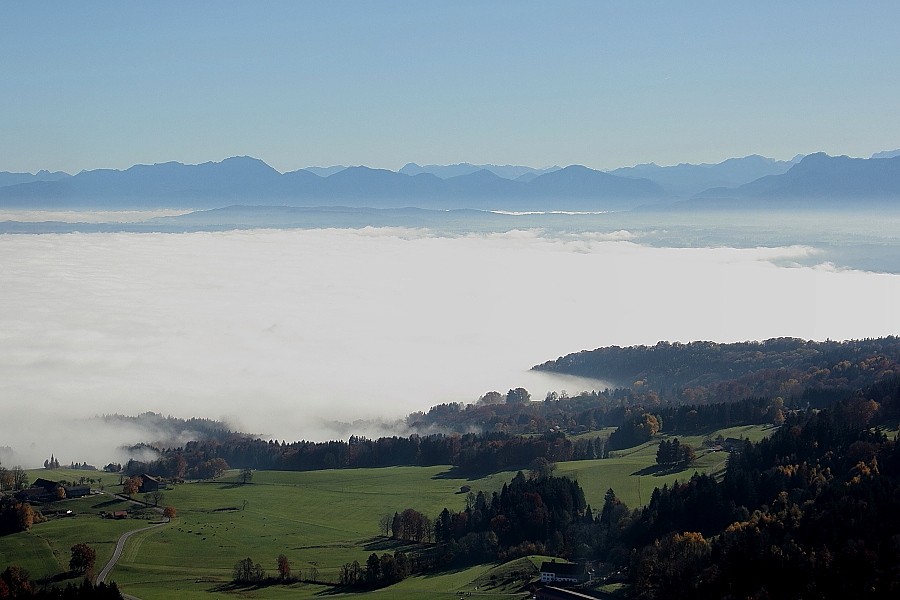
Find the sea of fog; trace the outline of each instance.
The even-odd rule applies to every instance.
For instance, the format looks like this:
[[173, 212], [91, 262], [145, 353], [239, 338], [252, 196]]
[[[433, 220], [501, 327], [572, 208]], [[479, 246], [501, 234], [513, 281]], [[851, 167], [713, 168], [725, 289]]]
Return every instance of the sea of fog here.
[[373, 432], [372, 420], [390, 424], [412, 412], [445, 402], [473, 402], [486, 391], [525, 386], [537, 400], [551, 390], [575, 392], [631, 382], [602, 382], [530, 373], [531, 366], [570, 352], [599, 347], [701, 339], [725, 342], [787, 336], [821, 340], [871, 337], [900, 333], [900, 275], [837, 268], [815, 258], [820, 250], [807, 245], [767, 247], [660, 247], [643, 244], [627, 231], [562, 235], [535, 229], [443, 235], [421, 228], [366, 227], [355, 229], [268, 229], [183, 233], [88, 233], [0, 235], [0, 443], [2, 464], [35, 466], [53, 453], [61, 462], [86, 461], [99, 465], [123, 458], [119, 445], [149, 440], [146, 430], [110, 429], [92, 416], [113, 413], [132, 415], [149, 411], [181, 417], [224, 419], [237, 429], [285, 440], [342, 438]]

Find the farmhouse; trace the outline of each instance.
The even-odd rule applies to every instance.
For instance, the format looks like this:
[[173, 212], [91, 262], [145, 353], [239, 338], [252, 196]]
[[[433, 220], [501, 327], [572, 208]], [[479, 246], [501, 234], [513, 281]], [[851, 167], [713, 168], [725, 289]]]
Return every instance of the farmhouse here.
[[560, 582], [571, 583], [580, 583], [586, 581], [588, 577], [586, 570], [585, 565], [550, 562], [542, 562], [540, 570], [542, 583], [556, 583]]
[[139, 487], [139, 493], [145, 493], [167, 488], [165, 481], [162, 478], [158, 478], [145, 474], [140, 475], [141, 483]]
[[17, 499], [21, 501], [50, 502], [60, 499], [60, 488], [65, 492], [65, 498], [77, 498], [86, 496], [90, 494], [90, 486], [86, 485], [64, 485], [60, 483], [41, 478], [37, 478], [30, 488], [22, 490], [15, 495]]
[[740, 439], [731, 437], [727, 437], [724, 441], [723, 445], [725, 450], [729, 452], [736, 452], [741, 450], [745, 443], [745, 440]]
[[70, 486], [63, 486], [66, 493], [66, 498], [77, 498], [86, 496], [90, 495], [90, 486], [86, 485], [72, 485]]
[[31, 487], [18, 492], [13, 496], [18, 500], [24, 502], [38, 502], [46, 500], [49, 497], [46, 490], [42, 487]]

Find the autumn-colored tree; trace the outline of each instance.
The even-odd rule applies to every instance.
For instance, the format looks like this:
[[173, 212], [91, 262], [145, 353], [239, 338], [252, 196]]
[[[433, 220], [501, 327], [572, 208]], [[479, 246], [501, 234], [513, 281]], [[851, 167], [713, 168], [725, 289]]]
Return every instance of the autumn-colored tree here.
[[281, 579], [288, 579], [291, 575], [291, 567], [290, 563], [288, 559], [285, 554], [280, 554], [277, 558], [277, 568], [279, 575]]
[[660, 431], [660, 424], [657, 416], [649, 413], [644, 413], [636, 425], [635, 430], [635, 437], [641, 440], [648, 440]]
[[172, 462], [172, 471], [174, 476], [178, 479], [183, 479], [185, 475], [187, 467], [187, 462], [181, 454], [177, 454]]
[[123, 485], [123, 494], [130, 497], [138, 492], [141, 484], [141, 480], [140, 477], [131, 477], [124, 480]]
[[218, 457], [207, 461], [200, 465], [199, 474], [201, 478], [210, 479], [214, 479], [219, 477], [225, 473], [229, 468], [229, 464], [223, 459]]
[[0, 576], [0, 580], [2, 580], [7, 588], [9, 597], [15, 598], [18, 597], [27, 597], [34, 594], [34, 588], [30, 580], [30, 576], [27, 570], [14, 565], [6, 568]]
[[57, 499], [65, 499], [66, 497], [66, 491], [64, 487], [62, 486], [58, 486], [55, 492]]
[[688, 444], [681, 443], [679, 447], [679, 462], [687, 466], [693, 465], [696, 460], [696, 454], [693, 448]]
[[34, 512], [30, 505], [23, 502], [18, 505], [16, 509], [20, 527], [22, 531], [28, 530], [34, 524]]
[[71, 548], [71, 558], [69, 564], [70, 569], [74, 572], [80, 574], [85, 574], [93, 568], [96, 558], [96, 552], [90, 547], [83, 543], [78, 543]]
[[172, 506], [166, 506], [163, 510], [163, 515], [167, 518], [171, 519], [176, 518], [176, 509]]

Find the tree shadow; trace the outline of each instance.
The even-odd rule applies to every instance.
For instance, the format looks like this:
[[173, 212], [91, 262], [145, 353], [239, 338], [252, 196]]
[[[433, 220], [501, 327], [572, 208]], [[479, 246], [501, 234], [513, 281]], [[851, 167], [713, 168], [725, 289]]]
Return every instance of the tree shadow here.
[[511, 466], [504, 468], [500, 471], [480, 473], [467, 476], [462, 474], [457, 466], [453, 466], [446, 471], [433, 475], [430, 479], [437, 480], [451, 480], [474, 481], [498, 474], [499, 473], [509, 471], [527, 471], [528, 466]]
[[417, 549], [421, 546], [413, 542], [384, 537], [378, 537], [367, 540], [362, 547], [368, 552], [392, 550], [401, 550], [405, 551], [409, 549]]
[[99, 504], [92, 505], [92, 508], [101, 509], [120, 504], [127, 501], [117, 498], [113, 498], [113, 499], [98, 503]]
[[658, 464], [654, 465], [648, 466], [630, 474], [633, 476], [645, 476], [649, 475], [658, 477], [680, 473], [687, 471], [691, 468], [691, 465], [684, 465], [680, 464], [670, 465], [663, 465]]

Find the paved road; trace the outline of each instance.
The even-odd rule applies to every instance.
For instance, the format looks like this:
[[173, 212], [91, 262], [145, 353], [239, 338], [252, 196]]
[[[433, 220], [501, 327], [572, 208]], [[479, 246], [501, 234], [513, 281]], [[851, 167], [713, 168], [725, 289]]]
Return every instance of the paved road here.
[[[99, 584], [105, 580], [120, 558], [126, 542], [133, 534], [162, 526], [166, 524], [170, 521], [167, 517], [163, 517], [164, 521], [151, 525], [129, 531], [120, 536], [113, 554], [111, 558], [98, 575], [94, 584]], [[122, 596], [127, 600], [141, 600], [137, 598], [123, 593]], [[136, 502], [128, 498], [122, 496], [114, 495], [115, 497], [131, 501], [137, 504], [141, 502]], [[155, 508], [156, 511], [162, 512], [162, 509]]]
[[98, 584], [104, 581], [114, 567], [120, 557], [126, 542], [133, 534], [162, 526], [170, 521], [166, 518], [163, 522], [129, 531], [120, 536], [113, 554], [111, 558], [97, 577], [94, 583]]

